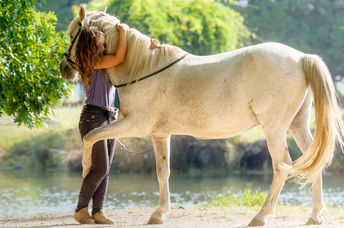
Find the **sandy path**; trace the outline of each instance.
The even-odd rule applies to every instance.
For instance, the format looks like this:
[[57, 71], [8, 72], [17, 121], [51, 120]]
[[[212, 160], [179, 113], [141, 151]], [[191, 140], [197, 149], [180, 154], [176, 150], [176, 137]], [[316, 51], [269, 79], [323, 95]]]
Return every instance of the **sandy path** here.
[[[124, 228], [128, 227], [155, 228], [184, 228], [209, 227], [213, 228], [222, 227], [245, 227], [258, 210], [248, 209], [227, 209], [191, 208], [179, 208], [173, 208], [169, 214], [165, 223], [161, 225], [145, 225], [154, 209], [139, 209], [123, 210], [107, 211], [107, 214], [116, 220], [115, 226], [93, 225], [82, 225], [81, 227], [113, 227]], [[327, 210], [323, 213], [325, 221], [321, 226], [304, 226], [311, 211], [310, 209], [292, 209], [280, 211], [275, 217], [268, 217], [266, 227], [315, 227], [344, 227], [344, 210]], [[80, 227], [73, 218], [73, 214], [68, 214], [50, 214], [35, 216], [16, 218], [9, 218], [0, 220], [0, 227]]]

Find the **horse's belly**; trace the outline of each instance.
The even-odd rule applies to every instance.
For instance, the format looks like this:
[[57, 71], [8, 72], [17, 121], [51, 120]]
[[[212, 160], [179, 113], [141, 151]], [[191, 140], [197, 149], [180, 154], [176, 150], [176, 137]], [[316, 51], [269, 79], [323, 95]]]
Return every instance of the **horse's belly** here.
[[[241, 134], [257, 126], [257, 122], [249, 122], [251, 123], [246, 123], [240, 126], [224, 126], [223, 128], [219, 129], [220, 128], [214, 129], [210, 128], [202, 129], [198, 129], [186, 131], [184, 133], [180, 133], [180, 135], [190, 135], [198, 138], [205, 139], [217, 139], [228, 138], [236, 136]], [[177, 132], [176, 135], [178, 135]]]
[[255, 115], [249, 108], [232, 110], [225, 106], [220, 109], [212, 110], [207, 110], [196, 112], [182, 113], [171, 115], [165, 122], [155, 129], [155, 133], [178, 135], [190, 135], [199, 138], [215, 139], [216, 138], [229, 138], [240, 134], [258, 125], [259, 124]]

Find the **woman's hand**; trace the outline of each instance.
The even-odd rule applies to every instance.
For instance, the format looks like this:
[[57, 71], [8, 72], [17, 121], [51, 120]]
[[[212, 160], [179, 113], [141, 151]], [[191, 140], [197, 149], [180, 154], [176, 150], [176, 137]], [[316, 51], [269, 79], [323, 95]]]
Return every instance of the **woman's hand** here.
[[161, 46], [160, 42], [158, 40], [151, 38], [150, 39], [151, 44], [150, 49], [152, 50], [156, 48], [160, 48]]
[[120, 24], [116, 24], [116, 28], [121, 34], [121, 32], [125, 32], [129, 29], [128, 25], [124, 24], [124, 23]]

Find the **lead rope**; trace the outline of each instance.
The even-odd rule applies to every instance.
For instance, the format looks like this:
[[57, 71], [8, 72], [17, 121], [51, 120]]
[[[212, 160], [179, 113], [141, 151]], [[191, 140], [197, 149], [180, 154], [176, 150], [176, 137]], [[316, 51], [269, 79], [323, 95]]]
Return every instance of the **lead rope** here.
[[124, 150], [130, 154], [135, 155], [141, 155], [146, 154], [154, 150], [154, 148], [152, 148], [148, 150], [141, 152], [132, 151], [127, 149], [125, 145], [126, 144], [124, 144], [117, 139], [115, 139], [120, 145], [121, 146], [121, 150]]

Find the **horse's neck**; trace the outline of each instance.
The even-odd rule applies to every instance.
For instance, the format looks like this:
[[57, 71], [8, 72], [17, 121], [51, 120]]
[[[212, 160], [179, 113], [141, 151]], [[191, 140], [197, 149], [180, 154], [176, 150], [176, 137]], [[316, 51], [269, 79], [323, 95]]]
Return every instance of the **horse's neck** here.
[[150, 42], [148, 37], [145, 37], [149, 40], [142, 40], [139, 42], [136, 40], [131, 40], [130, 35], [128, 41], [128, 45], [127, 56], [125, 62], [120, 65], [108, 70], [108, 74], [113, 84], [117, 85], [130, 82], [141, 78], [160, 69], [169, 64], [184, 54], [185, 52], [180, 48], [168, 45], [162, 45], [162, 47], [153, 50], [149, 50]]

